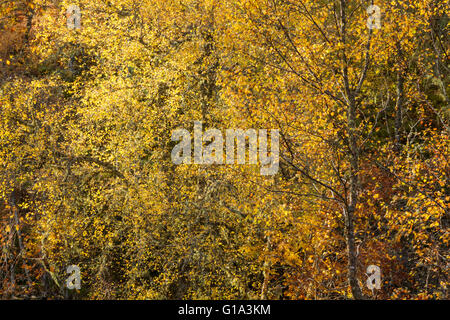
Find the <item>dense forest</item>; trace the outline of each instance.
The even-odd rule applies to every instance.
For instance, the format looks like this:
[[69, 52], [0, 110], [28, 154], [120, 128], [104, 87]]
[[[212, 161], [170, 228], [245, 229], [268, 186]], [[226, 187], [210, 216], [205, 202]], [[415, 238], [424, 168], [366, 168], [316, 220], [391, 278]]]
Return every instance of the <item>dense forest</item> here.
[[[0, 0], [0, 299], [449, 299], [450, 177], [449, 150], [450, 118], [449, 92], [450, 75], [449, 0]], [[250, 137], [242, 143], [248, 150], [248, 161], [229, 162], [218, 148], [218, 133], [237, 128], [259, 132], [258, 142], [270, 143], [267, 153], [278, 159], [276, 172], [261, 174], [264, 157], [252, 158]], [[190, 135], [198, 129], [205, 134], [192, 140], [214, 153], [213, 162], [173, 163], [173, 150], [179, 146], [173, 132], [182, 129]], [[80, 270], [79, 286], [67, 280], [74, 266]], [[182, 148], [202, 157], [189, 142]], [[279, 136], [268, 134], [275, 129]]]

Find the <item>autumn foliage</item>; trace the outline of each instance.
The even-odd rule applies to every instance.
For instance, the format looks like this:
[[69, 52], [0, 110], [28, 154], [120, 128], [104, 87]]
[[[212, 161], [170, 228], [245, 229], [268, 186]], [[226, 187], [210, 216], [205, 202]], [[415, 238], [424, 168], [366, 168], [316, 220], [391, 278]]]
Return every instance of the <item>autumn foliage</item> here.
[[[76, 0], [13, 0], [0, 3], [0, 298], [155, 299], [448, 299], [450, 170], [449, 157], [450, 112], [449, 106], [450, 60], [448, 0], [357, 1], [353, 0]], [[182, 128], [192, 131], [194, 121], [202, 121], [204, 128], [280, 129], [280, 169], [275, 176], [261, 176], [257, 165], [175, 165], [171, 159], [173, 129]], [[78, 265], [81, 270], [81, 290], [66, 289], [67, 266]], [[369, 290], [366, 285], [368, 265], [381, 267], [381, 290]], [[71, 3], [81, 8], [81, 29], [68, 29], [66, 10]], [[367, 27], [367, 7], [373, 3], [381, 9], [381, 29]]]

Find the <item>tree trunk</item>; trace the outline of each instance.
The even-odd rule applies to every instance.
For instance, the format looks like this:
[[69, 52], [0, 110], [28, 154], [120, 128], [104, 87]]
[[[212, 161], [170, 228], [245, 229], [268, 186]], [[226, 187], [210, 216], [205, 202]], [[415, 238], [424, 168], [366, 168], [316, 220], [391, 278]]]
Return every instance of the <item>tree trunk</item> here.
[[348, 205], [345, 211], [345, 235], [347, 243], [348, 267], [348, 279], [354, 299], [364, 299], [363, 295], [357, 279], [357, 258], [355, 244], [355, 240], [353, 220], [354, 214], [358, 200], [358, 191], [359, 179], [358, 175], [359, 167], [359, 154], [355, 133], [356, 128], [355, 115], [356, 106], [353, 97], [350, 97], [350, 102], [348, 110], [349, 149], [350, 153], [349, 157], [350, 161], [350, 185]]
[[350, 174], [349, 199], [344, 213], [345, 219], [345, 236], [347, 244], [348, 268], [348, 280], [354, 299], [364, 299], [357, 277], [357, 264], [358, 266], [355, 244], [355, 239], [353, 221], [354, 213], [358, 202], [359, 170], [359, 153], [356, 135], [357, 126], [356, 121], [356, 101], [354, 92], [350, 85], [348, 71], [348, 61], [345, 50], [346, 38], [346, 0], [340, 0], [341, 37], [341, 41], [344, 46], [342, 54], [342, 74], [347, 102], [347, 119], [348, 141], [349, 152]]

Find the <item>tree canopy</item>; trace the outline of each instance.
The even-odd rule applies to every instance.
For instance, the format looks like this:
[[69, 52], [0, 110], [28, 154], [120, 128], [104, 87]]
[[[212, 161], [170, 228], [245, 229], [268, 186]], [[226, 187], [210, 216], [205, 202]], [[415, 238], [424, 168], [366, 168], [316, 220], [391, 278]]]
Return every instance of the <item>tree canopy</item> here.
[[[341, 0], [14, 0], [0, 2], [0, 289], [1, 298], [164, 299], [448, 299], [450, 170], [449, 159], [450, 110], [449, 105], [449, 0], [419, 0], [371, 1]], [[259, 164], [174, 164], [171, 158], [173, 131], [181, 127], [193, 133], [195, 121], [201, 121], [204, 129], [279, 129], [279, 171], [273, 175], [261, 175]], [[80, 266], [81, 289], [68, 291], [66, 268], [71, 265]], [[380, 290], [367, 288], [368, 266], [379, 266], [381, 273]], [[67, 10], [72, 4], [80, 8], [80, 27], [69, 23], [75, 13]]]

